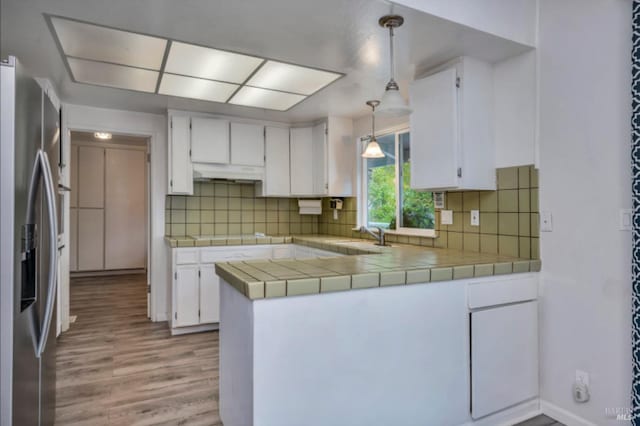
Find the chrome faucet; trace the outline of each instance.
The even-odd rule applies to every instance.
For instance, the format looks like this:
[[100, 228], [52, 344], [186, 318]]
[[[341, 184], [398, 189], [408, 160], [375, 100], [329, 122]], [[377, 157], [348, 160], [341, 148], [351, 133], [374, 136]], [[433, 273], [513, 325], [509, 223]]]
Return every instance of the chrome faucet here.
[[377, 241], [378, 242], [374, 244], [381, 246], [385, 246], [385, 231], [380, 227], [378, 227], [374, 228], [378, 231], [377, 233], [364, 226], [361, 226], [359, 230], [361, 234], [362, 233], [367, 233], [377, 240]]

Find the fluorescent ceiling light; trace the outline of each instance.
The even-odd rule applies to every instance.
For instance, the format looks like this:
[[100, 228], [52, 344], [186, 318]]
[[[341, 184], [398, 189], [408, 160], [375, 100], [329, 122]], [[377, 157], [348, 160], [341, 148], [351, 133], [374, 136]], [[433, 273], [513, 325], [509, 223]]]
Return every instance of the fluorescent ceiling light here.
[[67, 58], [74, 79], [79, 82], [91, 84], [153, 93], [155, 90], [159, 73], [156, 71], [152, 71], [143, 69], [104, 63], [72, 58]]
[[178, 42], [172, 42], [165, 67], [166, 72], [234, 83], [243, 83], [265, 59], [219, 50]]
[[294, 65], [268, 60], [246, 84], [250, 86], [296, 93], [306, 95], [310, 95], [314, 93], [339, 78], [340, 74]]
[[269, 90], [245, 86], [237, 92], [229, 102], [231, 104], [283, 111], [288, 109], [306, 98], [306, 96]]
[[156, 70], [160, 70], [167, 42], [165, 39], [74, 21], [55, 17], [50, 18], [65, 55], [75, 57]]
[[208, 80], [170, 74], [163, 74], [159, 90], [160, 94], [189, 98], [199, 99], [225, 103], [239, 86], [238, 85]]

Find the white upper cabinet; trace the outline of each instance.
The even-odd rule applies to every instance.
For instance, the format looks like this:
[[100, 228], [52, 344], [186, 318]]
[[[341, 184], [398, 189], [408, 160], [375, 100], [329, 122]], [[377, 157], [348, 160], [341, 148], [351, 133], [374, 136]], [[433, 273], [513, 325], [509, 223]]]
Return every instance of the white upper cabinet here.
[[311, 166], [312, 178], [312, 190], [311, 195], [324, 195], [328, 193], [327, 172], [327, 128], [326, 123], [320, 123], [312, 128], [312, 162]]
[[191, 117], [191, 136], [192, 162], [227, 164], [230, 162], [230, 149], [229, 128], [230, 124], [228, 120], [198, 117]]
[[352, 120], [343, 118], [329, 117], [326, 121], [312, 127], [295, 128], [291, 129], [291, 196], [354, 196], [355, 171], [357, 164], [355, 141], [352, 134]]
[[309, 127], [293, 128], [290, 131], [290, 175], [291, 195], [298, 196], [313, 195], [314, 188], [313, 169], [313, 129]]
[[287, 197], [291, 194], [290, 187], [290, 175], [289, 128], [284, 128], [267, 126], [265, 129], [265, 179], [262, 185], [262, 196], [276, 196]]
[[193, 171], [191, 162], [190, 131], [190, 118], [186, 116], [170, 116], [169, 122], [169, 194], [193, 194]]
[[410, 102], [413, 112], [410, 117], [411, 135], [411, 187], [415, 189], [430, 190], [456, 189], [463, 190], [495, 190], [495, 153], [492, 122], [493, 88], [493, 78], [491, 65], [468, 57], [464, 57], [438, 68], [425, 77], [414, 81], [410, 87]]
[[328, 195], [333, 196], [344, 197], [355, 196], [356, 168], [358, 160], [356, 142], [353, 136], [353, 127], [352, 120], [347, 118], [333, 117], [329, 117], [327, 123], [327, 173]]
[[231, 163], [235, 165], [254, 166], [264, 166], [264, 138], [265, 134], [264, 126], [255, 124], [237, 123], [231, 122]]

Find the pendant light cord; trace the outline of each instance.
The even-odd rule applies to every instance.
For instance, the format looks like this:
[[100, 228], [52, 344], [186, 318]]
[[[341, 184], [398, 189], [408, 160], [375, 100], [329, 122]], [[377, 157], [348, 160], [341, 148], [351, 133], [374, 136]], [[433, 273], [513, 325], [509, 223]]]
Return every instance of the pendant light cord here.
[[390, 82], [395, 82], [395, 68], [394, 47], [394, 30], [393, 26], [389, 26], [390, 36], [390, 73], [391, 79], [390, 77]]

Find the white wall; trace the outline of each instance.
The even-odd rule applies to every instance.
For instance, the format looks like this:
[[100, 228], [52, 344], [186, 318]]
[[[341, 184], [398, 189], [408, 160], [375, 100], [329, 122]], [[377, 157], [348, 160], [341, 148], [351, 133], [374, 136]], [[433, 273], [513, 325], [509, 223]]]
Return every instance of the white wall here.
[[[63, 139], [66, 164], [70, 164], [69, 154], [70, 130], [94, 131], [98, 130], [131, 135], [150, 137], [151, 164], [150, 181], [150, 193], [151, 221], [150, 226], [151, 244], [149, 256], [150, 266], [148, 281], [152, 285], [151, 318], [155, 321], [167, 321], [168, 303], [168, 275], [165, 268], [168, 263], [164, 238], [165, 227], [164, 222], [166, 185], [167, 179], [167, 123], [166, 116], [127, 111], [98, 108], [79, 105], [63, 104]], [[68, 310], [68, 273], [62, 282], [62, 308]], [[69, 168], [65, 168], [63, 179], [69, 185]], [[65, 213], [66, 229], [69, 229], [69, 209]], [[68, 233], [66, 245], [69, 246]], [[68, 272], [68, 255], [66, 268]]]
[[458, 23], [489, 33], [527, 45], [534, 46], [536, 39], [536, 22], [537, 0], [452, 0], [448, 1], [436, 0], [396, 0], [392, 2], [409, 7]]
[[[605, 408], [629, 407], [632, 370], [630, 341], [631, 333], [630, 232], [618, 231], [618, 209], [631, 207], [630, 144], [631, 0], [541, 0], [540, 5], [539, 52], [540, 110], [539, 146], [540, 164], [540, 207], [553, 213], [553, 233], [541, 233], [542, 283], [541, 324], [541, 398], [557, 408], [568, 411], [597, 425], [620, 425], [626, 423], [605, 417]], [[591, 401], [585, 404], [575, 404], [570, 393], [577, 368], [591, 373]]]

